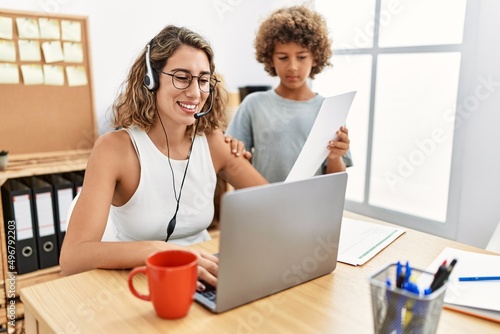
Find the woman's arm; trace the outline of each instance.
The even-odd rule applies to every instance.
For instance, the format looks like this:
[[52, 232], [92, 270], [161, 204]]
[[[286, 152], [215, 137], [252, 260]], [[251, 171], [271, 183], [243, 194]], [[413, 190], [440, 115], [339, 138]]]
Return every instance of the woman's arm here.
[[231, 153], [228, 147], [229, 143], [225, 142], [223, 134], [221, 130], [216, 130], [206, 136], [207, 137], [215, 170], [221, 177], [232, 185], [236, 189], [260, 185], [269, 183], [251, 164], [248, 160], [239, 158], [232, 154]]
[[[129, 268], [143, 263], [147, 255], [158, 249], [159, 245], [150, 242], [136, 243], [108, 243], [100, 242], [107, 222], [110, 205], [120, 199], [119, 190], [124, 167], [134, 165], [134, 161], [130, 156], [130, 139], [126, 138], [128, 134], [123, 131], [114, 133], [110, 133], [100, 137], [96, 142], [88, 161], [83, 187], [72, 214], [61, 252], [60, 263], [62, 271], [66, 274], [71, 274], [96, 268]], [[133, 172], [136, 168], [132, 168], [132, 177], [134, 177]]]
[[[72, 213], [70, 221], [61, 252], [60, 260], [61, 270], [67, 275], [98, 268], [107, 269], [119, 269], [130, 268], [144, 264], [146, 259], [151, 253], [162, 250], [186, 248], [162, 241], [110, 242], [100, 242], [106, 225], [111, 204], [120, 205], [126, 203], [137, 187], [140, 175], [140, 166], [129, 136], [125, 131], [119, 131], [101, 136], [96, 142], [88, 161], [82, 190]], [[216, 284], [217, 264], [217, 259], [206, 252], [194, 251], [199, 259], [199, 274], [201, 278], [212, 284]]]

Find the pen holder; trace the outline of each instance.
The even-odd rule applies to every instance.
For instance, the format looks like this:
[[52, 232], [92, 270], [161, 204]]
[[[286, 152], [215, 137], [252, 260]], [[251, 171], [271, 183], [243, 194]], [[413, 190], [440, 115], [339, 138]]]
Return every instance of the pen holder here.
[[446, 289], [446, 284], [426, 296], [422, 293], [429, 287], [435, 274], [418, 269], [412, 268], [412, 281], [417, 285], [418, 289], [421, 293], [419, 294], [396, 287], [394, 280], [396, 276], [397, 264], [389, 264], [371, 276], [370, 281], [374, 326], [375, 333], [417, 333], [427, 334], [436, 332], [440, 316], [442, 310], [444, 297]]

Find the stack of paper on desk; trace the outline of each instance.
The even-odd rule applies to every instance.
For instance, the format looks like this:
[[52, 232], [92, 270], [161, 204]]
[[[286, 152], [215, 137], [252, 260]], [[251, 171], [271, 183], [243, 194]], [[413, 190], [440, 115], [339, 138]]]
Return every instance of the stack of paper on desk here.
[[449, 278], [449, 282], [444, 301], [445, 303], [445, 308], [469, 314], [500, 323], [500, 280], [476, 281], [459, 281], [459, 277], [500, 276], [500, 256], [470, 252], [447, 247], [442, 252], [428, 268], [429, 271], [435, 272], [441, 263], [445, 260], [449, 262], [453, 259], [457, 259], [457, 263], [454, 268]]
[[339, 246], [338, 261], [353, 265], [362, 265], [386, 247], [404, 233], [405, 229], [393, 226], [388, 226], [357, 220], [347, 218], [343, 217]]

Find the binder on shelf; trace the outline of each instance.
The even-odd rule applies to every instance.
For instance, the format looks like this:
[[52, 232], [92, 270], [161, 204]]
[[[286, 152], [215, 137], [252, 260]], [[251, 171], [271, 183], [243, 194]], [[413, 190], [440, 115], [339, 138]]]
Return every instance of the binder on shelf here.
[[63, 173], [62, 176], [67, 179], [71, 181], [73, 184], [73, 197], [76, 197], [80, 192], [83, 184], [84, 172], [82, 171], [77, 171], [75, 172], [71, 172]]
[[73, 198], [73, 183], [59, 174], [51, 174], [40, 176], [52, 185], [53, 197], [53, 204], [55, 224], [57, 238], [59, 250], [60, 251], [66, 233], [68, 221], [67, 220], [68, 214]]
[[[17, 272], [17, 274], [23, 274], [35, 271], [39, 269], [37, 250], [37, 243], [33, 215], [31, 189], [16, 179], [9, 179], [1, 188], [5, 231], [7, 250], [7, 256], [12, 254], [15, 250], [15, 264], [13, 264], [8, 257], [8, 270]], [[14, 242], [16, 243], [12, 244], [12, 233], [15, 233]]]
[[23, 178], [24, 183], [31, 188], [31, 194], [35, 231], [35, 235], [37, 239], [39, 268], [40, 269], [56, 266], [59, 264], [59, 251], [55, 224], [53, 204], [53, 193], [51, 184], [36, 176]]

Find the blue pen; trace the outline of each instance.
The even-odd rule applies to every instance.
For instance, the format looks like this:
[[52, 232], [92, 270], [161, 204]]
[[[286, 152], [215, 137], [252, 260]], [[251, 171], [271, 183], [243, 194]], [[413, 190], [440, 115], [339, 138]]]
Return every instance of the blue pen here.
[[500, 276], [475, 276], [471, 277], [459, 277], [458, 281], [485, 281], [500, 280]]
[[[392, 283], [388, 277], [386, 280], [386, 299], [387, 307], [386, 311], [384, 315], [384, 319], [381, 321], [379, 329], [381, 333], [391, 333], [402, 334], [401, 310], [404, 305], [405, 297], [400, 295], [399, 293], [391, 289]], [[401, 288], [405, 275], [402, 264], [399, 260], [396, 265], [396, 279], [395, 284], [397, 288]]]
[[411, 282], [410, 279], [412, 275], [412, 269], [408, 262], [406, 263], [404, 281], [402, 287], [406, 291], [414, 293], [418, 295], [420, 294], [418, 287], [415, 283]]
[[402, 266], [399, 260], [396, 265], [396, 280], [400, 275], [402, 270]]
[[406, 263], [405, 272], [405, 276], [404, 283], [405, 285], [408, 284], [409, 280], [411, 276], [411, 271], [412, 271], [408, 261]]
[[401, 288], [403, 283], [404, 278], [404, 274], [403, 272], [401, 263], [398, 260], [396, 270], [396, 278], [395, 283], [396, 281], [396, 286], [399, 288]]
[[417, 295], [420, 295], [420, 292], [418, 287], [415, 283], [411, 282], [408, 282], [406, 285], [405, 290], [409, 292], [413, 293]]

